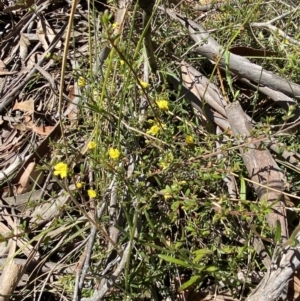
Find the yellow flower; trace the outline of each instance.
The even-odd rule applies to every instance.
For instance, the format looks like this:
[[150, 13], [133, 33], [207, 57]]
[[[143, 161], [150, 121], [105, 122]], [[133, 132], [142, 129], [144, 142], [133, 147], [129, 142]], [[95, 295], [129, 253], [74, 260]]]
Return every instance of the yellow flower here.
[[147, 89], [150, 85], [150, 84], [141, 80], [140, 81], [140, 85], [145, 89]]
[[64, 162], [60, 162], [54, 166], [54, 175], [58, 176], [59, 174], [62, 179], [66, 177], [67, 177], [68, 169], [68, 168], [67, 164], [63, 163]]
[[108, 152], [111, 159], [115, 160], [119, 158], [121, 153], [120, 152], [118, 149], [110, 148]]
[[76, 184], [76, 188], [81, 189], [83, 185], [81, 182], [77, 182]]
[[88, 146], [87, 146], [89, 150], [91, 150], [95, 148], [96, 147], [96, 143], [94, 141], [90, 141], [88, 144]]
[[172, 196], [169, 192], [165, 192], [164, 195], [163, 195], [165, 200], [166, 200], [172, 197]]
[[120, 64], [122, 67], [125, 63], [125, 61], [124, 60], [120, 60]]
[[118, 23], [116, 22], [112, 24], [112, 29], [116, 29], [118, 27]]
[[78, 85], [79, 87], [83, 87], [86, 86], [86, 81], [84, 77], [80, 76], [78, 79]]
[[50, 59], [51, 55], [51, 53], [49, 51], [45, 56], [46, 59]]
[[168, 101], [164, 100], [159, 100], [157, 101], [156, 102], [156, 103], [159, 109], [164, 110], [169, 110], [168, 103]]
[[188, 145], [190, 145], [194, 144], [194, 138], [190, 135], [186, 135], [185, 140]]
[[95, 190], [91, 189], [90, 189], [86, 192], [88, 192], [88, 196], [91, 198], [95, 198], [97, 196], [97, 192]]
[[164, 170], [168, 168], [170, 164], [169, 163], [164, 161], [160, 161], [158, 164], [158, 166], [162, 168]]
[[159, 132], [162, 127], [164, 129], [166, 127], [165, 124], [161, 124], [161, 127], [160, 124], [156, 123], [150, 128], [150, 129], [146, 131], [146, 133], [154, 136]]
[[159, 126], [155, 124], [156, 125], [153, 125], [149, 130], [148, 129], [146, 133], [151, 135], [155, 135], [159, 132], [160, 128]]

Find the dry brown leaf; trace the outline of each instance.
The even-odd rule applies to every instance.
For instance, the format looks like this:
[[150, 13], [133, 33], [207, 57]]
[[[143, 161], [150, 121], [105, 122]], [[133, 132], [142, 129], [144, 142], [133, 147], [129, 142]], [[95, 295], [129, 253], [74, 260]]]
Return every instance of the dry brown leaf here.
[[39, 127], [34, 125], [32, 128], [32, 130], [38, 134], [43, 136], [47, 136], [51, 133], [54, 128], [54, 126], [45, 126]]
[[263, 49], [255, 49], [250, 47], [240, 46], [234, 46], [229, 49], [229, 50], [231, 53], [242, 56], [262, 57], [271, 56], [277, 56], [280, 55], [276, 52], [270, 51]]
[[36, 169], [37, 165], [35, 162], [31, 162], [26, 168], [19, 181], [19, 185], [17, 189], [17, 194], [22, 194], [31, 191], [34, 186], [36, 183], [40, 185], [42, 184], [44, 179], [44, 174], [40, 171]]
[[23, 62], [26, 60], [28, 53], [28, 47], [30, 46], [30, 42], [28, 38], [23, 34], [21, 32], [19, 44], [20, 46], [19, 53], [21, 58]]
[[40, 41], [45, 51], [49, 48], [49, 45], [46, 38], [46, 33], [44, 32], [43, 23], [42, 25], [42, 20], [40, 19], [37, 25], [37, 34]]
[[[46, 19], [42, 19], [38, 22], [37, 27], [37, 35], [45, 51], [49, 48], [49, 43], [51, 43], [54, 39], [56, 37], [55, 33], [52, 29], [51, 26]], [[59, 41], [56, 46], [58, 48], [62, 47], [61, 46], [61, 42]], [[46, 29], [46, 33], [45, 31]]]
[[13, 108], [13, 110], [19, 110], [24, 112], [25, 113], [30, 114], [34, 113], [34, 103], [33, 99], [31, 99], [21, 102], [16, 102]]
[[5, 64], [1, 59], [0, 62], [0, 76], [3, 75], [10, 75], [18, 73], [18, 71], [8, 71]]
[[290, 281], [289, 284], [288, 296], [288, 300], [299, 300], [300, 290], [300, 282], [299, 275], [300, 277], [300, 272], [298, 269], [293, 276], [293, 281]]
[[25, 114], [23, 121], [25, 124], [31, 122], [32, 118], [30, 116], [26, 115]]
[[[5, 140], [4, 141], [1, 145], [0, 147], [0, 151], [3, 152], [6, 150], [7, 150], [7, 148], [11, 147], [11, 143], [14, 143], [14, 140], [18, 132], [16, 131], [18, 130], [12, 130], [14, 131], [10, 131], [8, 135], [5, 137], [1, 137]], [[19, 139], [15, 140], [18, 141], [18, 140]]]
[[[76, 107], [75, 109], [74, 107], [68, 115], [69, 120], [77, 120], [77, 118], [78, 108]], [[75, 93], [75, 87], [73, 86], [71, 86], [69, 90], [68, 97], [73, 101], [75, 97], [74, 95]], [[72, 103], [68, 103], [68, 107], [73, 105], [72, 104]]]
[[41, 58], [36, 54], [38, 53], [32, 53], [27, 59], [26, 63], [26, 67], [24, 68], [23, 66], [22, 71], [27, 72], [33, 68], [39, 60]]
[[17, 71], [7, 71], [3, 70], [5, 71], [1, 70], [0, 71], [0, 76], [3, 75], [13, 75], [20, 72]]

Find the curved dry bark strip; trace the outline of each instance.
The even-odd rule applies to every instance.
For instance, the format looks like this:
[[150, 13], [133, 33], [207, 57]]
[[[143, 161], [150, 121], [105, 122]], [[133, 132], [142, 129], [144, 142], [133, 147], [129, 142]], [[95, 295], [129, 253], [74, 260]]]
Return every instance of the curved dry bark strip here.
[[[232, 131], [237, 139], [241, 139], [251, 143], [246, 147], [240, 148], [240, 152], [251, 179], [254, 183], [254, 188], [258, 196], [259, 200], [265, 200], [273, 203], [273, 212], [266, 215], [267, 222], [271, 227], [275, 228], [278, 220], [281, 226], [281, 240], [285, 242], [288, 238], [288, 230], [286, 213], [285, 208], [281, 193], [284, 189], [284, 176], [279, 167], [268, 150], [261, 147], [262, 142], [258, 143], [251, 137], [252, 126], [248, 121], [246, 115], [241, 107], [239, 102], [234, 102], [226, 107], [227, 118], [231, 126]], [[283, 266], [287, 271], [286, 275], [282, 273], [283, 269], [280, 267], [273, 274], [275, 279], [269, 279], [269, 272], [257, 288], [263, 287], [257, 294], [254, 291], [254, 296], [251, 300], [277, 300], [287, 288], [287, 280], [293, 273], [293, 269], [287, 268], [286, 261]], [[268, 272], [273, 271], [274, 263], [268, 268]], [[266, 291], [267, 284], [270, 289]], [[276, 190], [269, 190], [269, 187]]]
[[255, 90], [258, 89], [258, 91], [269, 97], [269, 98], [273, 100], [281, 107], [287, 111], [288, 111], [291, 106], [294, 106], [293, 116], [290, 118], [293, 120], [299, 120], [300, 116], [300, 110], [297, 105], [296, 101], [290, 97], [279, 91], [274, 90], [269, 88], [265, 86], [258, 86], [254, 85], [251, 81], [245, 78], [241, 78], [240, 81], [246, 84], [250, 87]]
[[[282, 237], [283, 241], [288, 238], [288, 234], [285, 209], [284, 204], [281, 200], [282, 196], [281, 192], [284, 190], [284, 176], [279, 167], [268, 150], [263, 148], [260, 142], [256, 142], [251, 136], [252, 126], [248, 121], [246, 115], [241, 107], [239, 102], [234, 102], [226, 107], [227, 118], [231, 126], [231, 128], [236, 138], [248, 143], [246, 147], [241, 147], [240, 150], [244, 162], [249, 174], [250, 179], [255, 182], [254, 187], [259, 199], [271, 202], [276, 202], [273, 206], [273, 212], [268, 214], [266, 218], [270, 226], [276, 227], [276, 221], [279, 220], [281, 225]], [[270, 190], [269, 188], [273, 189], [275, 190]]]
[[275, 153], [277, 154], [293, 165], [299, 168], [300, 168], [300, 166], [299, 159], [297, 161], [296, 157], [298, 156], [298, 158], [299, 158], [299, 154], [285, 150], [284, 147], [285, 146], [280, 146], [276, 141], [276, 140], [271, 139], [271, 141], [266, 141], [265, 145]]
[[202, 124], [205, 128], [209, 130], [214, 127], [214, 123], [217, 125], [225, 131], [230, 128], [227, 118], [222, 115], [218, 112], [213, 111], [206, 103], [203, 104], [200, 100], [203, 96], [196, 95], [189, 89], [178, 79], [170, 75], [167, 75], [168, 82], [172, 84], [176, 90], [180, 90], [180, 96], [186, 98], [190, 103], [193, 108], [199, 112], [198, 116]]
[[218, 63], [219, 67], [228, 68], [234, 73], [242, 78], [245, 78], [251, 81], [268, 87], [277, 91], [279, 91], [292, 97], [300, 98], [300, 85], [290, 82], [283, 78], [269, 71], [264, 70], [264, 68], [251, 62], [246, 58], [227, 52], [226, 53], [228, 57], [228, 64], [226, 62], [225, 49], [219, 45], [217, 41], [209, 35], [203, 27], [195, 22], [179, 14], [173, 12], [169, 9], [166, 9], [167, 13], [173, 18], [181, 22], [189, 31], [192, 38], [197, 44], [197, 51], [202, 55], [213, 61]]
[[[212, 83], [202, 74], [194, 68], [186, 63], [182, 63], [181, 68], [182, 78], [182, 82], [170, 75], [168, 75], [168, 81], [174, 85], [175, 89], [180, 90], [181, 96], [189, 100], [194, 109], [198, 110], [200, 113], [200, 118], [202, 125], [209, 129], [213, 128], [212, 122], [217, 125], [229, 134], [231, 134], [230, 129], [230, 125], [225, 114], [224, 118], [224, 113], [226, 104], [218, 88]], [[273, 138], [270, 139], [266, 137], [263, 141], [264, 145], [282, 157], [295, 166], [300, 167], [299, 159], [297, 159], [298, 154], [285, 150], [285, 146], [280, 144]], [[272, 95], [280, 101], [282, 100], [282, 107], [288, 109], [288, 105], [296, 105], [296, 102], [282, 93], [265, 87], [261, 88], [268, 91], [265, 93], [272, 93]], [[288, 123], [280, 132], [284, 132], [296, 127], [299, 122], [295, 120], [290, 127]], [[246, 115], [249, 122], [253, 125], [255, 125], [255, 123], [250, 116]], [[299, 109], [297, 107], [294, 118], [299, 118]]]
[[219, 92], [218, 88], [207, 78], [198, 71], [188, 64], [183, 62], [181, 64], [181, 72], [184, 85], [196, 95], [199, 99], [204, 98], [204, 102], [206, 103], [216, 111], [226, 117], [225, 107], [226, 103], [225, 101]]
[[15, 262], [15, 260], [12, 260], [6, 264], [2, 271], [2, 275], [0, 277], [0, 284], [1, 282], [0, 289], [0, 301], [8, 301], [13, 293], [18, 283], [22, 276], [24, 268], [23, 266]]
[[291, 280], [294, 273], [300, 266], [300, 250], [299, 239], [297, 247], [292, 247], [289, 245], [279, 251], [279, 252], [273, 260], [271, 265], [266, 274], [264, 278], [256, 288], [246, 300], [247, 301], [272, 301], [277, 300], [281, 297], [282, 293], [286, 286], [289, 280]]

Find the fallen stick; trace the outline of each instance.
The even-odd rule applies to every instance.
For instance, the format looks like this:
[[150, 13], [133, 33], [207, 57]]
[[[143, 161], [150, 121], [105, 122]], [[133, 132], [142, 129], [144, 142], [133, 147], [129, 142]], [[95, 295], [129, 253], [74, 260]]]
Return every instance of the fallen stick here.
[[296, 98], [300, 98], [300, 85], [291, 82], [271, 72], [256, 64], [252, 63], [247, 59], [243, 57], [231, 53], [225, 48], [220, 46], [216, 40], [210, 36], [206, 30], [203, 27], [192, 20], [185, 17], [168, 9], [166, 11], [168, 15], [182, 23], [189, 31], [191, 38], [195, 41], [197, 46], [196, 50], [202, 55], [206, 57], [210, 60], [217, 63], [221, 68], [229, 68], [230, 71], [242, 78], [245, 78], [260, 85], [266, 86], [276, 91], [280, 91], [285, 94]]

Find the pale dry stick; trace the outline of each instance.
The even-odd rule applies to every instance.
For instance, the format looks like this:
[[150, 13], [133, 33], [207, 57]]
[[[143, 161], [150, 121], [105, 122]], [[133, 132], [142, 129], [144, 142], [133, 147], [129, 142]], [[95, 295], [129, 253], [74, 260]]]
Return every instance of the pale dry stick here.
[[104, 45], [104, 47], [101, 51], [98, 57], [97, 57], [93, 67], [93, 75], [96, 76], [98, 76], [97, 75], [100, 69], [101, 70], [103, 65], [111, 50], [112, 49]]
[[281, 192], [279, 193], [265, 189], [260, 186], [254, 185], [254, 188], [260, 200], [264, 200], [271, 201], [278, 200], [279, 208], [272, 206], [273, 212], [267, 214], [267, 220], [270, 226], [275, 227], [277, 219], [281, 222], [282, 238], [286, 239], [288, 236], [286, 221], [286, 216], [279, 198], [285, 188], [284, 185], [285, 181], [285, 177], [284, 175], [270, 153], [267, 149], [261, 149], [261, 143], [255, 143], [255, 139], [252, 138], [250, 134], [253, 128], [251, 124], [247, 121], [247, 117], [242, 108], [239, 102], [234, 102], [227, 106], [226, 109], [227, 117], [230, 123], [232, 129], [237, 140], [241, 139], [251, 143], [249, 148], [240, 148], [241, 156], [251, 178], [256, 182], [263, 182], [266, 186], [275, 188]]
[[38, 200], [43, 200], [44, 196], [46, 195], [51, 197], [50, 192], [47, 192], [51, 189], [47, 190], [47, 188], [49, 185], [52, 175], [53, 174], [49, 173], [48, 174], [45, 180], [44, 181], [43, 187], [42, 187], [40, 196]]
[[282, 296], [282, 294], [286, 287], [287, 283], [291, 280], [293, 275], [300, 266], [300, 234], [299, 230], [300, 226], [298, 226], [293, 232], [290, 239], [283, 244], [278, 246], [275, 250], [272, 260], [272, 264], [268, 269], [263, 279], [253, 292], [249, 296], [245, 301], [268, 301], [279, 300]]
[[282, 30], [272, 24], [277, 21], [297, 11], [297, 8], [294, 9], [279, 16], [278, 16], [271, 20], [266, 22], [256, 22], [250, 23], [251, 28], [252, 27], [264, 29], [268, 29], [273, 32], [282, 36], [283, 38], [296, 45], [300, 45], [300, 41], [296, 40], [290, 36]]
[[[90, 260], [91, 253], [87, 254], [88, 250], [92, 253], [92, 248], [97, 228], [93, 225], [92, 227], [88, 245], [86, 245], [85, 249], [81, 255], [76, 269], [76, 277], [75, 281], [73, 297], [73, 301], [78, 301], [79, 299], [79, 293], [81, 290], [86, 273], [89, 266], [89, 258]], [[95, 212], [94, 202], [90, 200], [90, 202], [94, 204], [93, 205], [89, 207], [91, 208], [88, 214], [93, 218], [96, 220], [97, 216]], [[93, 183], [93, 171], [89, 167], [88, 176], [89, 180], [89, 184]], [[88, 259], [88, 261], [86, 267], [86, 268], [83, 273], [83, 266], [87, 259]], [[105, 203], [101, 204], [105, 206]]]
[[12, 102], [16, 99], [15, 98], [19, 93], [27, 84], [37, 70], [36, 66], [41, 66], [45, 60], [47, 55], [52, 52], [58, 42], [63, 34], [67, 25], [68, 24], [64, 24], [59, 32], [49, 47], [49, 49], [45, 52], [44, 53], [39, 61], [36, 65], [29, 73], [25, 78], [18, 86], [8, 93], [2, 98], [1, 97], [0, 109], [0, 113], [2, 113], [7, 106]]
[[102, 298], [113, 285], [117, 280], [120, 274], [123, 270], [126, 264], [126, 263], [129, 259], [130, 253], [130, 249], [132, 248], [132, 244], [134, 244], [134, 242], [133, 241], [131, 245], [130, 241], [123, 252], [123, 254], [121, 260], [119, 264], [109, 279], [104, 279], [104, 284], [102, 285], [98, 291], [95, 291], [93, 296], [89, 298], [82, 298], [81, 301], [100, 301]]
[[[230, 127], [228, 122], [225, 117], [210, 108], [206, 103], [202, 103], [197, 95], [192, 92], [189, 88], [185, 86], [183, 82], [167, 73], [167, 78], [168, 82], [172, 84], [175, 89], [179, 90], [180, 94], [180, 98], [176, 100], [178, 101], [182, 99], [186, 98], [190, 103], [192, 107], [198, 112], [197, 116], [203, 126], [208, 130], [212, 126], [212, 121], [219, 126], [224, 130], [228, 129]], [[217, 101], [217, 98], [214, 99]]]
[[[119, 236], [120, 230], [116, 226], [122, 227], [124, 220], [124, 211], [121, 206], [119, 210], [119, 214], [116, 218], [117, 198], [117, 191], [116, 178], [115, 175], [106, 193], [108, 198], [110, 194], [109, 212], [110, 222], [110, 226], [109, 231], [111, 240], [117, 244]], [[100, 273], [101, 276], [105, 276], [113, 267], [119, 260], [120, 256], [115, 252], [111, 243], [109, 243], [107, 252], [109, 255], [106, 260], [104, 269]], [[102, 285], [105, 280], [101, 280], [100, 286]]]
[[65, 204], [67, 204], [71, 199], [70, 195], [65, 195], [63, 191], [62, 191], [58, 197], [50, 199], [36, 207], [30, 215], [30, 218], [29, 223], [33, 225], [40, 226], [48, 222], [61, 215], [63, 211], [58, 208], [63, 208]]
[[293, 38], [286, 33], [282, 30], [275, 26], [271, 24], [268, 23], [270, 22], [264, 22], [258, 23], [260, 22], [250, 23], [251, 27], [253, 27], [263, 29], [268, 29], [271, 31], [276, 33], [280, 35], [285, 39], [289, 41], [291, 43], [299, 46], [300, 45], [300, 41], [297, 40]]
[[[234, 176], [229, 174], [225, 174], [227, 175], [223, 178], [223, 180], [227, 186], [229, 197], [232, 198], [237, 199], [238, 197], [238, 187]], [[219, 149], [222, 147], [222, 143], [220, 141], [216, 141], [216, 148]], [[217, 126], [216, 130], [216, 134], [219, 135], [223, 133], [223, 131]], [[223, 154], [221, 153], [220, 152], [217, 156], [217, 158], [221, 161], [223, 158]]]
[[[95, 239], [97, 231], [97, 227], [93, 226], [92, 227], [89, 239], [87, 246], [86, 254], [83, 267], [80, 275], [78, 288], [80, 291], [83, 287], [84, 282], [88, 269], [90, 265], [90, 261], [94, 244]], [[102, 216], [106, 206], [106, 202], [104, 201], [98, 210], [97, 215], [97, 219], [100, 220]]]
[[[13, 293], [15, 289], [25, 270], [23, 266], [14, 261], [14, 255], [16, 251], [17, 244], [15, 238], [12, 238], [13, 243], [10, 246], [8, 257], [12, 259], [5, 263], [5, 265], [3, 269], [2, 274], [0, 278], [0, 301], [8, 301]], [[17, 220], [15, 217], [14, 222], [14, 231], [17, 236], [18, 234]]]
[[[32, 242], [32, 240], [28, 242], [25, 238], [21, 238], [17, 239], [17, 245], [19, 249], [17, 254], [16, 255], [22, 252], [27, 256], [29, 256], [32, 250], [34, 250], [34, 246], [33, 248], [30, 243]], [[1, 222], [0, 223], [0, 231], [1, 235], [5, 237], [5, 236], [7, 233], [11, 233], [11, 229], [9, 228]], [[40, 257], [40, 254], [38, 254], [38, 257]], [[10, 258], [7, 259], [10, 260]]]
[[[110, 195], [109, 212], [110, 226], [109, 232], [111, 238], [114, 243], [117, 243], [117, 241], [119, 234], [119, 230], [115, 226], [117, 219], [116, 215], [117, 203], [117, 188], [116, 175], [114, 175], [113, 179], [108, 189], [108, 191]], [[111, 252], [113, 248], [113, 246], [110, 242], [108, 246], [108, 251]], [[119, 168], [124, 164], [120, 163]]]
[[207, 4], [202, 4], [204, 5], [198, 4], [197, 3], [194, 7], [195, 10], [201, 11], [205, 12], [214, 10], [219, 9], [223, 6], [228, 5], [230, 1], [211, 1], [211, 3]]
[[5, 169], [2, 171], [0, 171], [0, 181], [2, 181], [7, 180], [9, 176], [13, 174], [30, 156], [30, 155], [27, 156], [17, 155], [15, 161]]
[[[58, 262], [48, 273], [47, 271], [47, 276], [44, 282], [40, 291], [41, 291], [37, 300], [38, 301], [40, 301], [43, 295], [42, 293], [45, 288], [46, 285], [48, 281], [56, 267], [58, 265], [65, 260], [71, 257], [69, 256], [74, 253], [84, 245], [88, 240], [88, 238], [87, 238], [81, 242], [78, 246], [71, 251], [61, 259]], [[62, 238], [61, 240], [62, 242], [64, 238]], [[58, 247], [57, 245], [56, 249]], [[53, 250], [52, 251], [53, 253]]]
[[[208, 33], [203, 27], [192, 20], [171, 11], [172, 10], [166, 9], [168, 15], [177, 20], [188, 29], [191, 37], [197, 43], [197, 52], [198, 52], [206, 57], [210, 60], [216, 62], [220, 67], [225, 68], [229, 66], [231, 72], [243, 78], [246, 78], [257, 83], [265, 85], [272, 89], [280, 91], [292, 97], [300, 98], [300, 85], [287, 80], [270, 71], [266, 71], [263, 67], [253, 63], [243, 57], [233, 54], [229, 54], [225, 48], [219, 45], [217, 41], [211, 36]], [[226, 58], [226, 55], [230, 56]], [[228, 61], [225, 60], [228, 58]]]
[[118, 27], [116, 27], [114, 31], [114, 35], [121, 35], [123, 31], [125, 20], [126, 15], [129, 8], [132, 3], [133, 0], [119, 0], [118, 3], [118, 9], [115, 16], [115, 20], [118, 25]]

